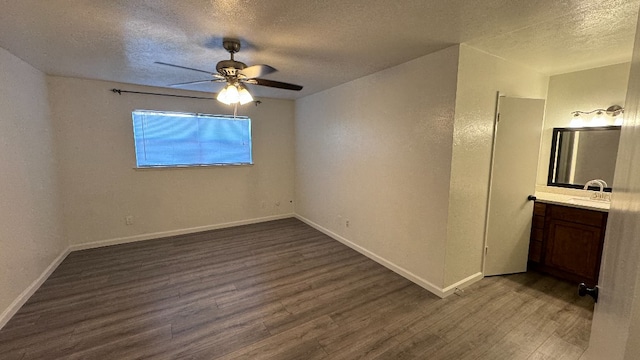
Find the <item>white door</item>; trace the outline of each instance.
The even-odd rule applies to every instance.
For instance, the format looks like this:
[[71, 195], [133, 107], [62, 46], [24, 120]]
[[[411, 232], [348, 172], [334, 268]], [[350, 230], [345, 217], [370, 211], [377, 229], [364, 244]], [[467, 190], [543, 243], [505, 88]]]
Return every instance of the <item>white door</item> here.
[[534, 194], [545, 101], [541, 99], [533, 99], [500, 97], [499, 101], [496, 132], [494, 147], [488, 210], [484, 271], [485, 276], [526, 272], [533, 208], [533, 201], [528, 201], [528, 196]]

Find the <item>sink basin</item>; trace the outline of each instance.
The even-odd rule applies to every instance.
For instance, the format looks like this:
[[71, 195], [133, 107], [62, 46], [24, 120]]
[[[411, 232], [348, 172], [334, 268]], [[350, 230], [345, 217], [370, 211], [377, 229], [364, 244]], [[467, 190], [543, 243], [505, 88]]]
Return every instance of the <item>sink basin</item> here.
[[568, 204], [569, 203], [577, 205], [600, 208], [605, 209], [609, 209], [610, 207], [610, 202], [606, 201], [598, 200], [594, 200], [587, 198], [572, 198], [568, 200]]

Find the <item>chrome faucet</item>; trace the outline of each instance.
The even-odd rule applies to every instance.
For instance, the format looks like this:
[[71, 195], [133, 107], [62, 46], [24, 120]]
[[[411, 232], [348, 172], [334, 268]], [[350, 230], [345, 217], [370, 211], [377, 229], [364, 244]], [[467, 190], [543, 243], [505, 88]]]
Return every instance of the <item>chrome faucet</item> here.
[[603, 192], [605, 187], [607, 187], [608, 186], [606, 182], [604, 180], [598, 179], [592, 179], [594, 180], [589, 180], [585, 185], [583, 189], [587, 191], [590, 185], [594, 185], [599, 186], [599, 192]]
[[605, 193], [604, 190], [608, 185], [607, 184], [604, 180], [600, 179], [595, 179], [588, 181], [585, 185], [583, 189], [587, 191], [590, 185], [595, 185], [599, 187], [599, 191], [595, 192], [591, 195], [591, 199], [596, 200], [607, 201], [611, 201], [611, 194]]

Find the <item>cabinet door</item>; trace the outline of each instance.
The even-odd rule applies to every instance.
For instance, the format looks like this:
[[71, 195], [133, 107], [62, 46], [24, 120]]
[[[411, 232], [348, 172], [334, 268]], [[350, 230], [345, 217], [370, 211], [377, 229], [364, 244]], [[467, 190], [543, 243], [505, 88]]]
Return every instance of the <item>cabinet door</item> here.
[[584, 278], [584, 281], [593, 282], [597, 280], [601, 251], [602, 228], [598, 227], [581, 224], [555, 219], [549, 220], [549, 235], [547, 241], [545, 253], [544, 264], [553, 268], [573, 274], [578, 276]]

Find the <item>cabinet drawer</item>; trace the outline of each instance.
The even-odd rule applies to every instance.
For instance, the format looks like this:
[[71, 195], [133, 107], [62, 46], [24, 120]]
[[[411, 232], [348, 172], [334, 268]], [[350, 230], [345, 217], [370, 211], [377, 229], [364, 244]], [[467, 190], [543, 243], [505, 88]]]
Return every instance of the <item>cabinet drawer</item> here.
[[544, 203], [535, 202], [534, 205], [534, 209], [533, 213], [534, 215], [545, 216], [546, 206], [546, 204]]
[[581, 224], [599, 227], [603, 225], [603, 221], [605, 217], [605, 213], [598, 211], [581, 209], [569, 207], [549, 205], [551, 218], [558, 220], [562, 220]]

